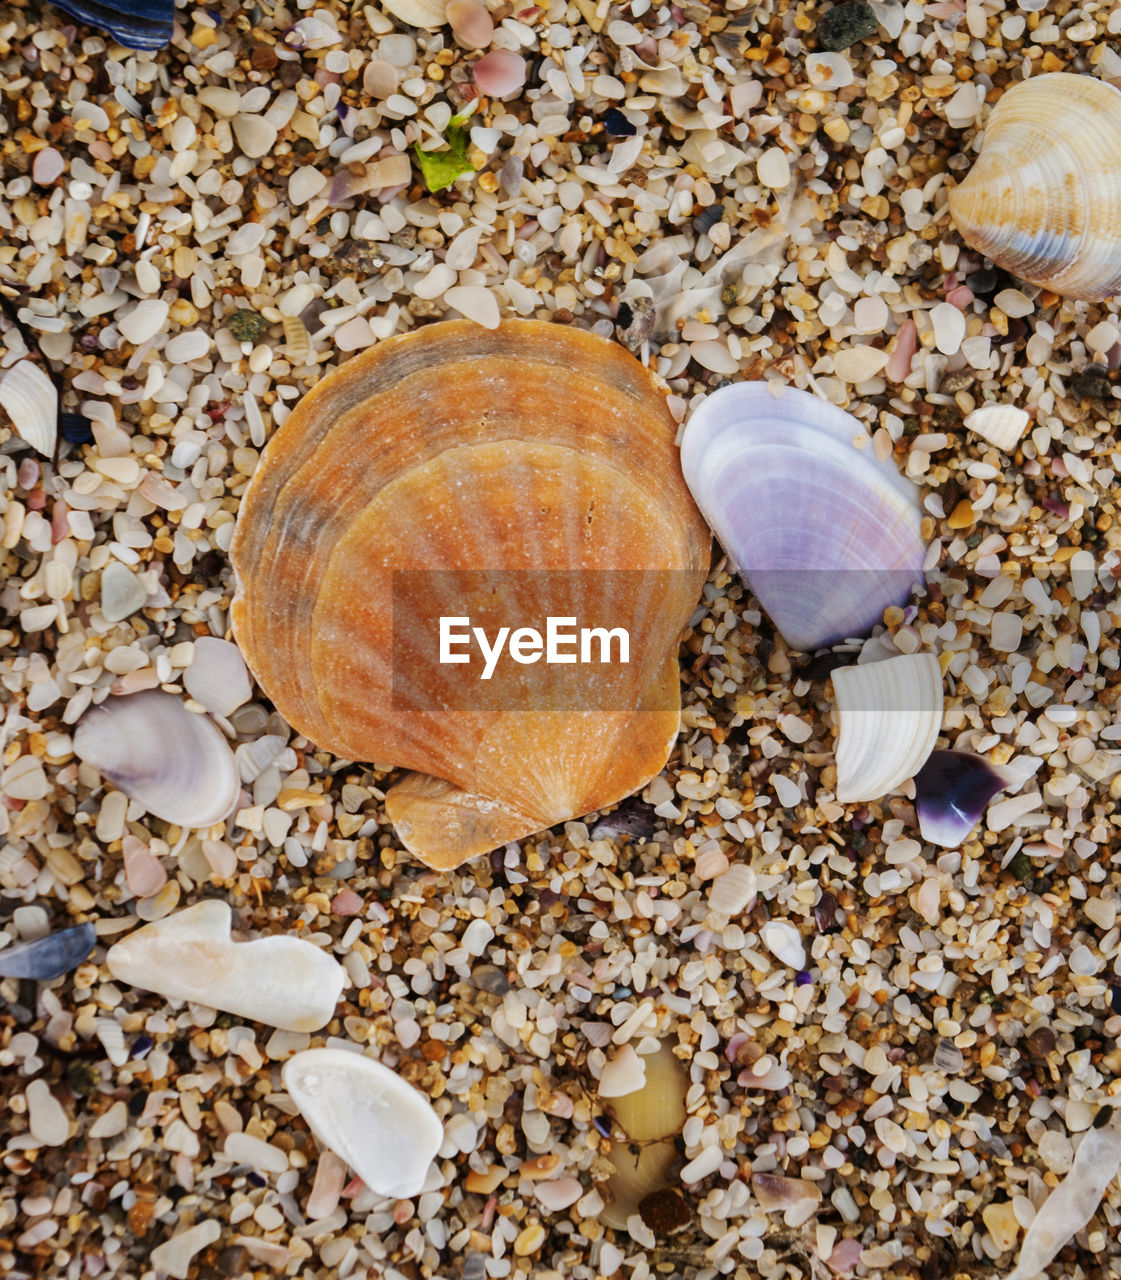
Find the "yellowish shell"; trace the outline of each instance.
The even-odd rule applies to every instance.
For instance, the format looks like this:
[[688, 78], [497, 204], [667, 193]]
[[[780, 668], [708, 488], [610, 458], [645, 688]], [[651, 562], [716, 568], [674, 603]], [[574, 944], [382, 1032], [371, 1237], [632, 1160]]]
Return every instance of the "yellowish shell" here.
[[298, 316], [282, 315], [282, 323], [285, 335], [286, 354], [292, 365], [297, 366], [304, 364], [310, 353], [310, 345], [309, 336], [303, 323]]
[[[673, 420], [651, 374], [615, 343], [565, 326], [518, 320], [492, 331], [461, 321], [433, 325], [369, 349], [317, 384], [271, 439], [242, 504], [231, 552], [238, 588], [230, 614], [238, 641], [256, 678], [290, 724], [319, 746], [349, 759], [392, 763], [415, 771], [390, 791], [386, 807], [404, 845], [439, 869], [615, 802], [644, 785], [665, 763], [677, 731], [680, 705], [677, 644], [707, 575], [711, 537], [681, 477]], [[471, 617], [493, 638], [500, 627], [539, 627], [551, 616], [628, 630], [628, 664], [506, 666], [483, 686], [478, 671], [437, 661], [435, 638], [441, 617]]]
[[1057, 72], [1034, 77], [1007, 90], [989, 116], [979, 157], [963, 182], [949, 192], [949, 209], [958, 231], [969, 245], [1023, 280], [1079, 300], [1100, 302], [1121, 290], [1121, 91], [1091, 76]]

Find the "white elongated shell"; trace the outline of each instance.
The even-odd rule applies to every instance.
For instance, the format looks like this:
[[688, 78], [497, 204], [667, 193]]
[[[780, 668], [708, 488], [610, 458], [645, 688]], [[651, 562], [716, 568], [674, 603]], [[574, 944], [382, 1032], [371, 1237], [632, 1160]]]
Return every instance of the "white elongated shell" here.
[[345, 970], [327, 952], [307, 941], [283, 933], [239, 943], [231, 940], [231, 910], [227, 901], [208, 899], [138, 929], [111, 947], [105, 959], [111, 972], [121, 982], [174, 999], [185, 999], [285, 1030], [304, 1033], [319, 1030], [331, 1020], [346, 980]]
[[867, 802], [883, 797], [918, 772], [933, 750], [941, 725], [943, 710], [943, 687], [939, 661], [931, 654], [907, 654], [880, 662], [840, 668], [832, 673], [840, 726], [836, 749], [837, 799], [842, 803]]
[[298, 1052], [285, 1063], [282, 1073], [284, 1085], [320, 1144], [348, 1163], [370, 1189], [382, 1196], [402, 1198], [421, 1192], [429, 1166], [443, 1142], [444, 1128], [427, 1098], [384, 1065], [349, 1050], [325, 1048]]
[[207, 717], [189, 712], [178, 697], [155, 689], [109, 699], [85, 712], [74, 734], [75, 754], [133, 800], [140, 802], [152, 815], [185, 828], [205, 828], [224, 820], [234, 809], [241, 787], [234, 756], [219, 730]]
[[421, 29], [434, 30], [444, 25], [447, 21], [446, 12], [447, 0], [382, 0], [382, 7], [407, 25]]
[[1098, 302], [1121, 291], [1121, 169], [1116, 160], [1121, 151], [1121, 91], [1091, 76], [1057, 72], [1034, 77], [1007, 90], [989, 115], [979, 156], [963, 182], [949, 192], [949, 210], [960, 235], [971, 247], [1022, 279], [1071, 298]]
[[867, 633], [881, 620], [885, 607], [904, 603], [923, 576], [922, 511], [917, 488], [888, 461], [878, 459], [862, 423], [840, 409], [801, 390], [759, 382], [740, 382], [709, 394], [687, 424], [681, 444], [682, 469], [693, 496], [723, 547], [791, 648], [811, 650]]
[[250, 699], [252, 689], [247, 667], [236, 644], [214, 637], [204, 636], [195, 642], [192, 663], [184, 673], [183, 683], [188, 695], [215, 715], [226, 716]]
[[1011, 453], [1022, 438], [1030, 421], [1030, 415], [1025, 411], [1015, 406], [994, 404], [981, 406], [970, 413], [964, 420], [964, 424], [968, 429], [1006, 453]]
[[46, 373], [31, 360], [20, 360], [0, 379], [0, 404], [7, 412], [14, 428], [21, 438], [42, 454], [49, 457], [53, 456], [57, 434], [58, 398], [56, 388]]

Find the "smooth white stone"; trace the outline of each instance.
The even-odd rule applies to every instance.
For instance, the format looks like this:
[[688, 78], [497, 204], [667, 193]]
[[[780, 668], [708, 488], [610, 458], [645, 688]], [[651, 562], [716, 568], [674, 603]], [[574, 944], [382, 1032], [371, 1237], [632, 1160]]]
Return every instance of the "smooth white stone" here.
[[285, 1152], [264, 1140], [240, 1131], [227, 1134], [223, 1148], [225, 1157], [237, 1164], [250, 1164], [255, 1168], [267, 1173], [280, 1174], [287, 1170], [289, 1161]]
[[340, 1049], [311, 1049], [295, 1055], [284, 1064], [282, 1075], [285, 1086], [319, 1143], [346, 1162], [368, 1187], [378, 1195], [400, 1198], [416, 1195], [423, 1188], [430, 1165], [443, 1142], [444, 1129], [428, 1099], [387, 1067], [358, 1053]]
[[101, 610], [107, 622], [119, 622], [129, 617], [143, 607], [148, 595], [147, 590], [127, 566], [116, 560], [111, 560], [101, 574]]
[[481, 956], [486, 950], [495, 935], [495, 931], [484, 919], [474, 919], [469, 923], [464, 932], [460, 943], [471, 956]]
[[186, 1280], [194, 1257], [205, 1248], [217, 1241], [221, 1234], [221, 1226], [217, 1220], [206, 1220], [191, 1227], [152, 1249], [147, 1259], [156, 1271], [164, 1272], [178, 1280]]
[[491, 291], [482, 286], [456, 286], [445, 291], [444, 297], [448, 304], [457, 310], [466, 318], [472, 320], [488, 329], [497, 329], [500, 318], [497, 299]]
[[777, 958], [790, 967], [798, 970], [805, 969], [806, 955], [800, 934], [794, 926], [785, 921], [771, 920], [762, 926], [761, 937], [763, 943]]
[[26, 1089], [29, 1128], [32, 1136], [45, 1146], [61, 1146], [66, 1142], [69, 1132], [69, 1120], [66, 1111], [54, 1096], [45, 1081], [38, 1079], [31, 1082]]
[[140, 345], [160, 332], [168, 318], [170, 309], [169, 304], [157, 299], [146, 299], [141, 301], [117, 324], [122, 337], [136, 345]]
[[173, 363], [183, 363], [199, 359], [207, 355], [211, 344], [210, 336], [201, 330], [190, 330], [179, 333], [169, 340], [164, 349], [165, 357]]
[[195, 642], [192, 663], [184, 672], [183, 683], [187, 694], [215, 715], [226, 717], [251, 698], [252, 688], [246, 665], [238, 647], [233, 643], [214, 637], [203, 636]]
[[329, 954], [313, 944], [285, 934], [236, 943], [230, 938], [231, 912], [228, 902], [209, 899], [150, 924], [114, 944], [105, 960], [113, 977], [142, 989], [154, 991], [168, 998], [188, 1000], [289, 1031], [315, 1031], [325, 1026], [332, 1016], [346, 981], [345, 971]]
[[239, 114], [232, 120], [232, 129], [238, 145], [248, 158], [261, 158], [271, 151], [276, 142], [278, 131], [276, 126], [262, 116]]

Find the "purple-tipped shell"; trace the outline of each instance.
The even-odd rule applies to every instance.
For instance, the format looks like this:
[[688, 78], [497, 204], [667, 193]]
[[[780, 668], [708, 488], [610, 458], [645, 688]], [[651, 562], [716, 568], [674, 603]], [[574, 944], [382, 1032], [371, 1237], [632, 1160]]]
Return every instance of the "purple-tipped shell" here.
[[526, 78], [526, 62], [519, 54], [500, 49], [490, 52], [476, 62], [473, 69], [474, 81], [479, 91], [489, 96], [501, 99], [515, 92], [524, 85]]
[[886, 607], [905, 604], [915, 584], [923, 581], [922, 511], [918, 489], [898, 472], [892, 461], [878, 459], [862, 423], [835, 406], [799, 390], [761, 382], [739, 382], [708, 395], [686, 425], [680, 454], [686, 483], [720, 543], [788, 644], [794, 649], [810, 651], [844, 639], [866, 636], [881, 619]]
[[992, 797], [1013, 782], [1012, 775], [979, 756], [963, 751], [935, 750], [914, 778], [916, 808], [922, 837], [929, 842], [947, 848], [957, 848], [978, 822]]

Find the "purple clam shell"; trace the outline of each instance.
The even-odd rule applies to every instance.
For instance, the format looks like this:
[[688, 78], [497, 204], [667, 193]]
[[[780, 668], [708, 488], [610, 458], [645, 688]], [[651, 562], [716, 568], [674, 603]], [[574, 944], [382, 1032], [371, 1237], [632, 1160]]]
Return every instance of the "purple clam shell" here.
[[848, 413], [806, 392], [763, 382], [739, 382], [710, 393], [686, 425], [681, 448], [682, 467], [688, 487], [721, 544], [789, 646], [809, 652], [845, 639], [865, 637], [881, 620], [885, 607], [906, 604], [914, 586], [922, 583], [925, 549], [921, 535], [922, 512], [918, 488], [900, 474], [891, 460], [877, 458], [865, 427]]
[[14, 944], [0, 950], [0, 977], [50, 981], [72, 971], [87, 958], [96, 943], [96, 932], [93, 924], [86, 923], [61, 929], [28, 942]]
[[921, 834], [928, 842], [947, 848], [957, 848], [977, 824], [992, 797], [1013, 782], [1012, 776], [982, 757], [965, 751], [935, 750], [915, 777], [916, 807]]

